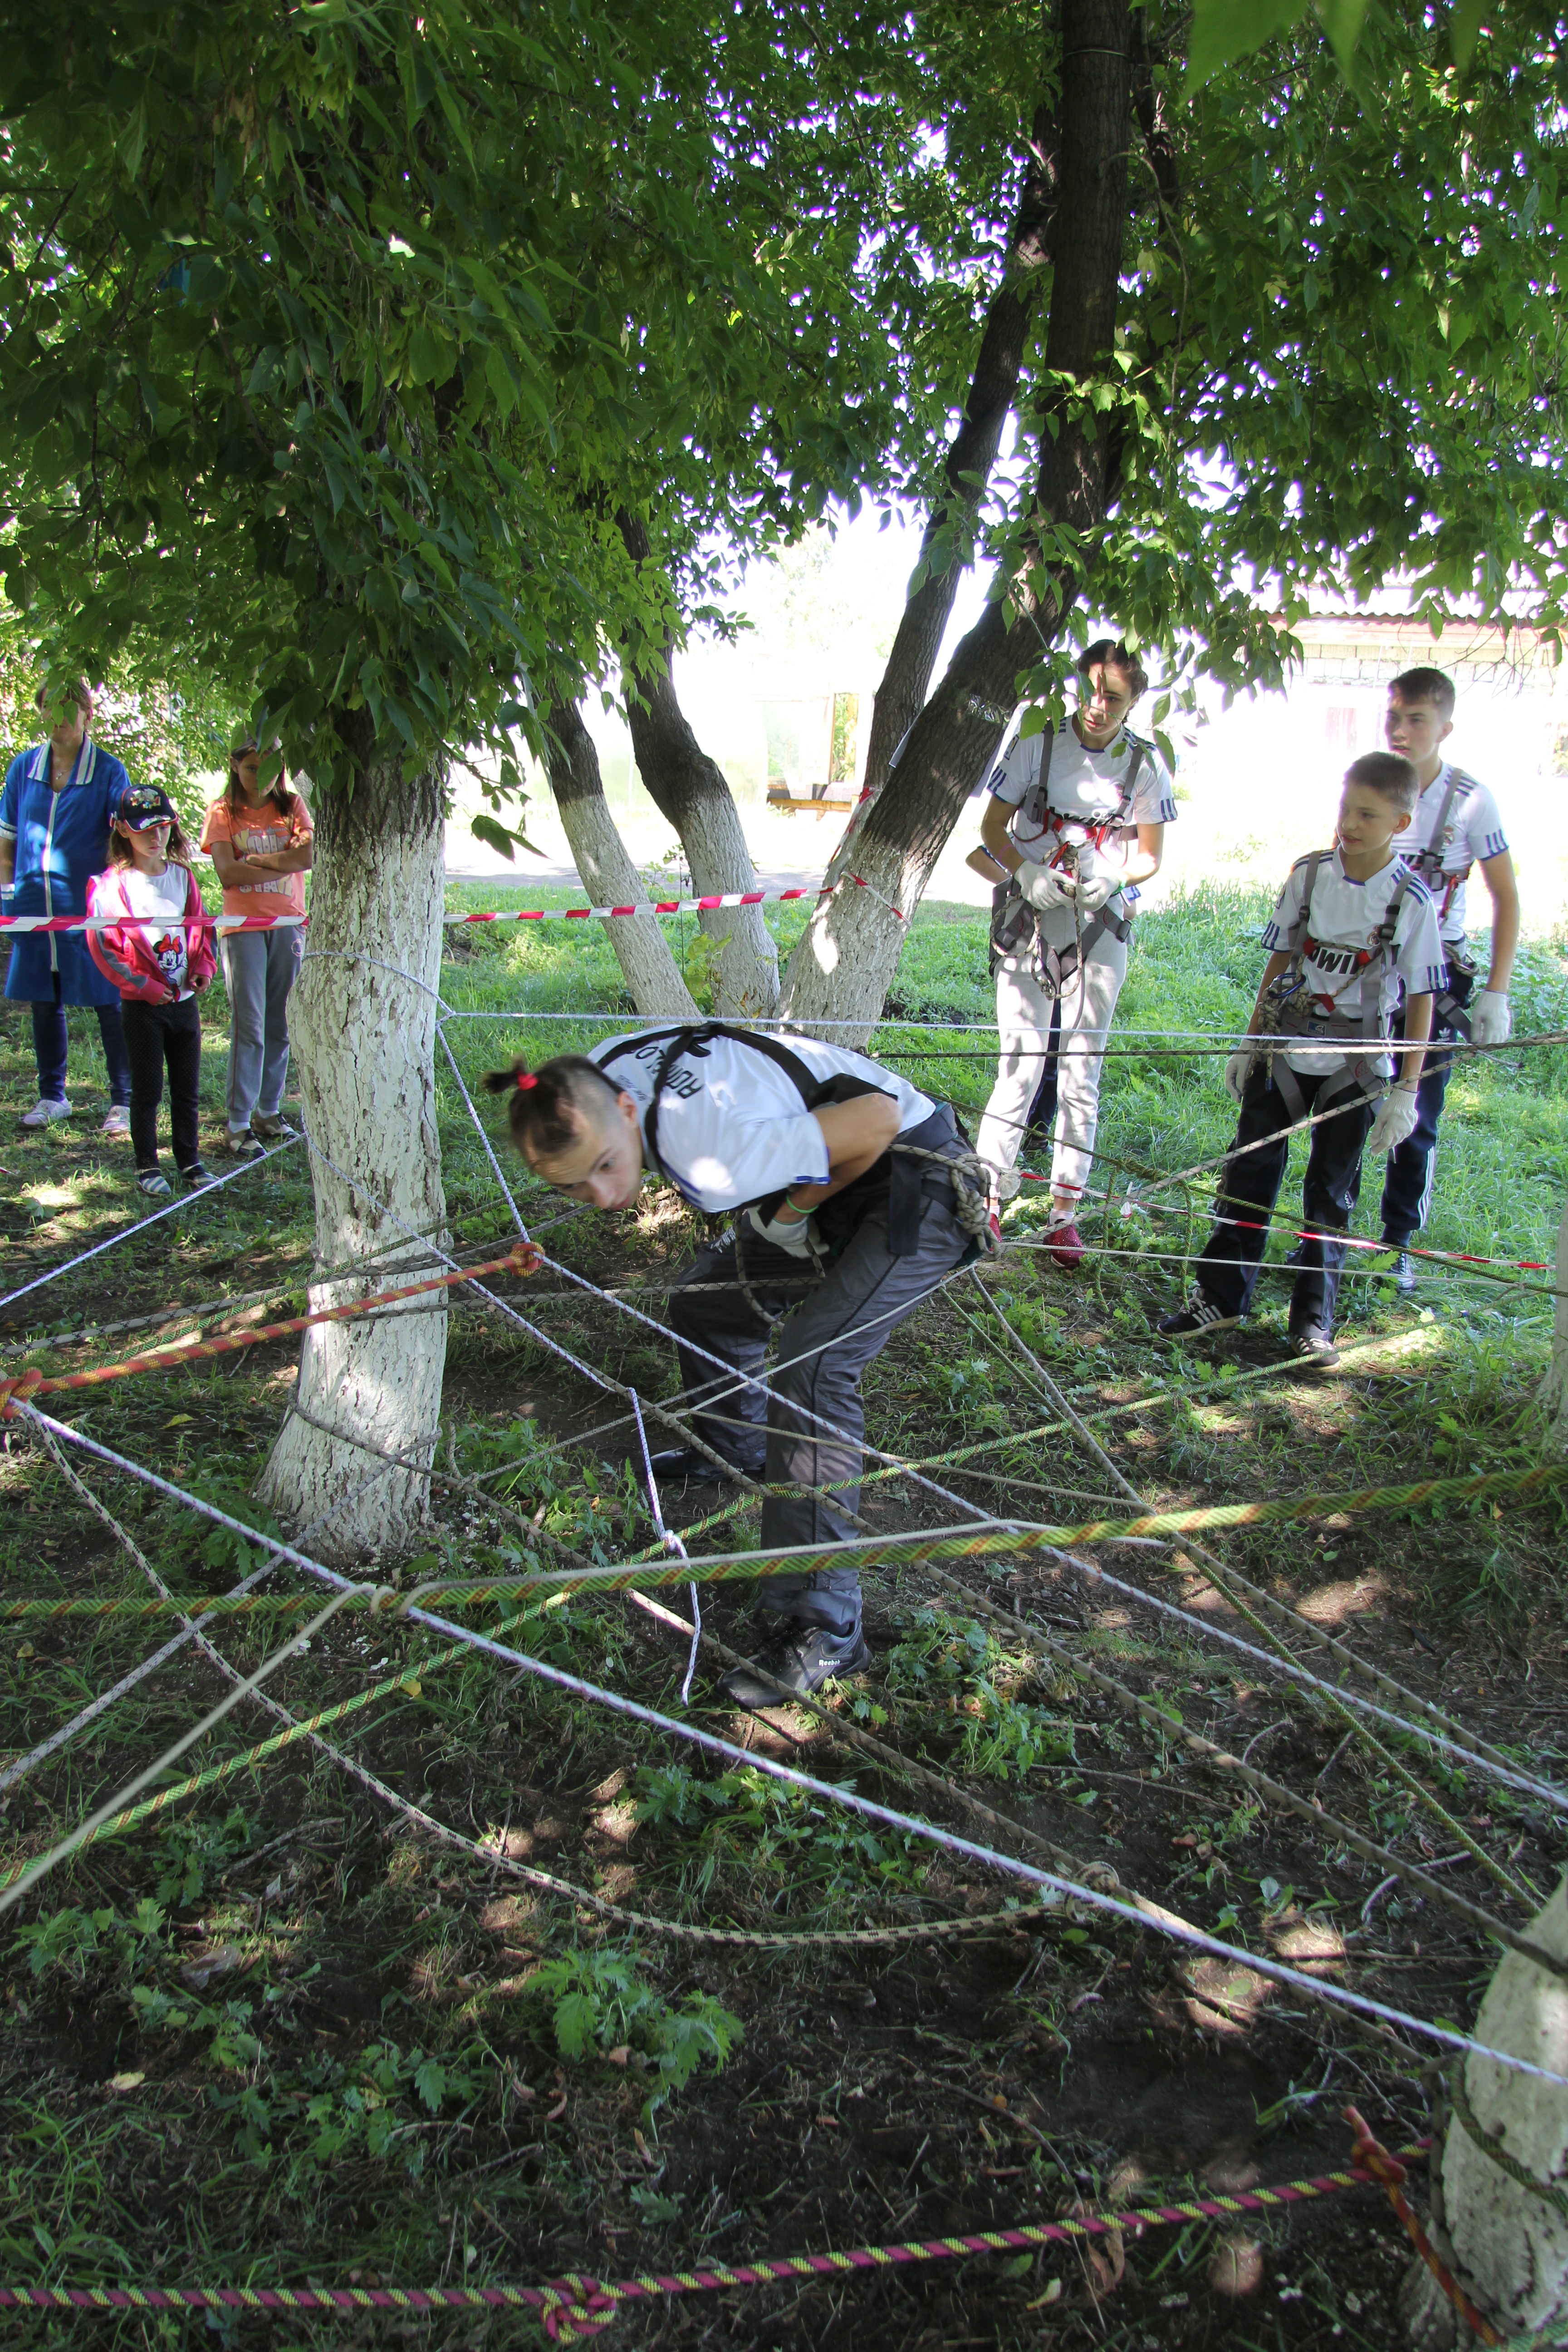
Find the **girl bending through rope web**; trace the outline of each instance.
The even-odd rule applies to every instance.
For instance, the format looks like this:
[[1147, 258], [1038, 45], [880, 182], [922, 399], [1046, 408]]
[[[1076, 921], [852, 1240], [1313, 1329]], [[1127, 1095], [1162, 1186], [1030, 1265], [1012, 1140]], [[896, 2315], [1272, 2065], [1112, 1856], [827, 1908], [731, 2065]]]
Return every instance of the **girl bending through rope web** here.
[[[897, 1328], [952, 1272], [991, 1244], [984, 1175], [949, 1110], [868, 1057], [799, 1036], [788, 1041], [710, 1023], [613, 1038], [592, 1052], [488, 1076], [489, 1089], [508, 1094], [511, 1137], [531, 1170], [555, 1189], [603, 1211], [630, 1208], [650, 1171], [709, 1216], [738, 1212], [730, 1233], [704, 1245], [678, 1281], [669, 1305], [688, 1405], [701, 1404], [695, 1429], [721, 1465], [691, 1446], [653, 1456], [658, 1476], [693, 1483], [724, 1478], [726, 1468], [794, 1490], [763, 1499], [761, 1549], [841, 1541], [855, 1531], [864, 1423], [860, 1376]], [[776, 1684], [799, 1694], [868, 1664], [858, 1575], [847, 1566], [763, 1578], [761, 1598], [780, 1622], [758, 1660], [770, 1682], [736, 1668], [721, 1685], [741, 1706], [776, 1705]], [[775, 1371], [762, 1384], [770, 1327], [793, 1307]]]

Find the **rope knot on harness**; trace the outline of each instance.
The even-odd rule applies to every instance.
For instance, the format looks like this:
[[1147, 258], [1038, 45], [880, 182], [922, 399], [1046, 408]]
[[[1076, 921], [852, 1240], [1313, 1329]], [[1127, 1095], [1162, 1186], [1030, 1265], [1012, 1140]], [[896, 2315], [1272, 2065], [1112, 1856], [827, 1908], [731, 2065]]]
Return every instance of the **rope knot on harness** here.
[[896, 1154], [937, 1165], [949, 1177], [953, 1195], [955, 1218], [963, 1230], [969, 1234], [984, 1255], [998, 1256], [1005, 1247], [998, 1217], [991, 1203], [991, 1171], [972, 1149], [956, 1154], [931, 1150], [900, 1141], [890, 1147]]

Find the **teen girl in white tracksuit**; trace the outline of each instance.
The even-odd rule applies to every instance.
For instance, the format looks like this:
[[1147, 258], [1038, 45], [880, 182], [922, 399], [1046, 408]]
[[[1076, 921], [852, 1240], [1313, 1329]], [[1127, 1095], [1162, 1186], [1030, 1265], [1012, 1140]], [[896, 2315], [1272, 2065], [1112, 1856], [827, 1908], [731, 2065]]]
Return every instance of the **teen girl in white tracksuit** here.
[[997, 887], [992, 934], [999, 1035], [998, 1074], [976, 1140], [1004, 1200], [1018, 1189], [1015, 1169], [1041, 1078], [1054, 1076], [1056, 1096], [1049, 1244], [1059, 1264], [1075, 1266], [1084, 1252], [1074, 1221], [1093, 1157], [1102, 1053], [1126, 970], [1136, 887], [1160, 866], [1164, 827], [1176, 814], [1172, 778], [1153, 748], [1128, 732], [1124, 720], [1147, 684], [1143, 672], [1126, 648], [1106, 640], [1089, 648], [1078, 665], [1083, 684], [1079, 709], [1059, 732], [1014, 736], [990, 782], [992, 799], [983, 825], [984, 848], [1011, 880]]

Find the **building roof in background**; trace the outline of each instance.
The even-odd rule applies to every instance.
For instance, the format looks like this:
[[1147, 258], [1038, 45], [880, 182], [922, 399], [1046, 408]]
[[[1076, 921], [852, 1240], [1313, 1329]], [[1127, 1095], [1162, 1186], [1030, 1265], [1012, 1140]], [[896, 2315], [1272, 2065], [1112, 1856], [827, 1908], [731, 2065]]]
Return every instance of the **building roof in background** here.
[[1290, 625], [1279, 614], [1270, 616], [1280, 630], [1289, 627], [1303, 647], [1302, 671], [1310, 677], [1329, 671], [1338, 679], [1377, 683], [1405, 668], [1430, 666], [1474, 679], [1482, 677], [1550, 692], [1554, 688], [1560, 656], [1556, 644], [1530, 625], [1511, 622], [1507, 628], [1478, 617], [1452, 620], [1438, 638], [1426, 624], [1406, 614], [1360, 611], [1313, 613]]

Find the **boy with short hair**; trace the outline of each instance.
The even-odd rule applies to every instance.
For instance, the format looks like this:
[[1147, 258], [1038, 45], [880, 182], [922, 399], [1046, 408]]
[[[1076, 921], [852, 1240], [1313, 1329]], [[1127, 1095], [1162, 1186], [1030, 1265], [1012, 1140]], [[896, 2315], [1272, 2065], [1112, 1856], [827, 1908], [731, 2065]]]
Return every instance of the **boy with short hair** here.
[[[1392, 680], [1384, 728], [1390, 749], [1414, 766], [1421, 791], [1401, 853], [1426, 884], [1436, 902], [1447, 978], [1436, 1001], [1433, 1038], [1444, 1044], [1462, 1037], [1482, 1046], [1505, 1044], [1512, 1031], [1508, 992], [1519, 936], [1520, 910], [1515, 870], [1495, 799], [1486, 787], [1444, 757], [1440, 747], [1452, 731], [1456, 695], [1452, 681], [1436, 668], [1416, 667]], [[1428, 1054], [1417, 1088], [1415, 1124], [1407, 1139], [1389, 1154], [1382, 1202], [1384, 1244], [1398, 1252], [1394, 1282], [1405, 1295], [1415, 1289], [1415, 1274], [1406, 1245], [1424, 1225], [1430, 1207], [1436, 1133], [1453, 1060], [1451, 1053]], [[1477, 967], [1466, 938], [1466, 882], [1474, 866], [1479, 866], [1492, 903], [1491, 956], [1485, 988], [1476, 991]]]
[[[1247, 1035], [1284, 1041], [1268, 1048], [1245, 1042], [1226, 1065], [1225, 1084], [1241, 1109], [1237, 1134], [1220, 1180], [1215, 1223], [1186, 1304], [1156, 1325], [1166, 1336], [1184, 1337], [1232, 1326], [1248, 1308], [1289, 1155], [1289, 1130], [1316, 1117], [1303, 1186], [1305, 1222], [1312, 1230], [1301, 1244], [1289, 1317], [1292, 1352], [1326, 1370], [1338, 1365], [1332, 1326], [1349, 1219], [1358, 1200], [1364, 1146], [1380, 1154], [1399, 1145], [1415, 1126], [1415, 1090], [1444, 966], [1436, 909], [1426, 887], [1397, 854], [1420, 789], [1411, 762], [1391, 753], [1372, 753], [1353, 761], [1344, 778], [1333, 851], [1313, 853], [1293, 866], [1263, 937], [1269, 955]], [[1394, 1057], [1365, 1048], [1386, 1036], [1402, 982], [1406, 994], [1399, 1081], [1377, 1105]]]

